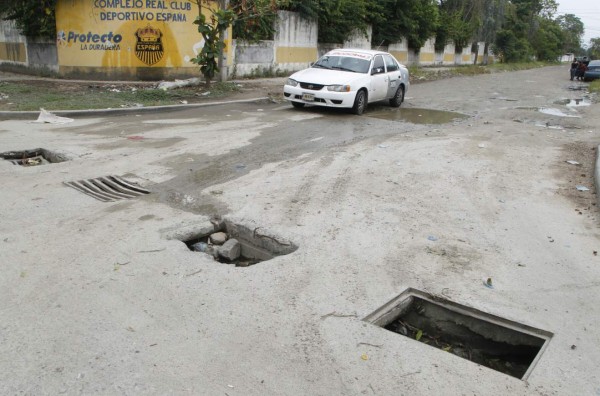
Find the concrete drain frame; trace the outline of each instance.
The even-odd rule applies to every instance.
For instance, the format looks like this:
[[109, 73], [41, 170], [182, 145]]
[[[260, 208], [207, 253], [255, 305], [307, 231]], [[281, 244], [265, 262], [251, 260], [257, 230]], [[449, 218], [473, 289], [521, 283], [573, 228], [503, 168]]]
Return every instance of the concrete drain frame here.
[[484, 366], [522, 380], [526, 380], [541, 357], [553, 335], [552, 333], [515, 322], [462, 305], [415, 289], [409, 288], [398, 296], [367, 316], [363, 320], [385, 329], [437, 348]]
[[232, 264], [238, 267], [248, 267], [274, 258], [278, 256], [290, 254], [297, 250], [297, 246], [288, 240], [274, 235], [260, 227], [252, 228], [226, 220], [211, 220], [212, 227], [205, 227], [181, 239], [191, 251], [204, 253], [211, 256], [218, 262], [226, 264]]
[[11, 162], [14, 165], [19, 165], [27, 167], [67, 161], [66, 157], [60, 154], [41, 148], [35, 149], [12, 151], [0, 153], [0, 157]]

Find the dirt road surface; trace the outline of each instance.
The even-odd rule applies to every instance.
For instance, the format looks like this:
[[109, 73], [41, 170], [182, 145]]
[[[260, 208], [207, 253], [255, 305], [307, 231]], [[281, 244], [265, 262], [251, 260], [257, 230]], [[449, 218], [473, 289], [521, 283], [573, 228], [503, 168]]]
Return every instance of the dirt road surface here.
[[[400, 111], [381, 105], [371, 106], [363, 116], [312, 108], [297, 110], [282, 102], [247, 103], [163, 113], [75, 119], [71, 124], [56, 125], [7, 120], [0, 122], [0, 152], [41, 148], [66, 155], [70, 161], [25, 168], [0, 160], [0, 394], [28, 394], [385, 395], [486, 394], [535, 395], [600, 395], [600, 296], [600, 244], [593, 172], [596, 147], [600, 140], [598, 104], [567, 101], [585, 98], [584, 84], [569, 81], [564, 66], [535, 70], [451, 79], [412, 86]], [[363, 319], [409, 287], [548, 333], [550, 339], [524, 381], [368, 323]], [[295, 252], [245, 268], [218, 263], [206, 254], [190, 251], [180, 238], [204, 227], [214, 215], [299, 246]], [[101, 202], [62, 183], [70, 181], [117, 174], [152, 191], [148, 196], [114, 202]], [[483, 285], [491, 277], [493, 289]]]

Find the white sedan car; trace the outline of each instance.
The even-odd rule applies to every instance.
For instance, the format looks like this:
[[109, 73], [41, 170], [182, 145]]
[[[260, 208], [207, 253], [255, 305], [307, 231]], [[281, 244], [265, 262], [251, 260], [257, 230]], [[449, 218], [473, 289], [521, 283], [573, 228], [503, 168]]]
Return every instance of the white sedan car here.
[[359, 115], [363, 113], [368, 103], [385, 100], [389, 100], [390, 106], [399, 107], [403, 101], [409, 85], [409, 74], [408, 69], [387, 52], [357, 49], [337, 49], [327, 53], [309, 68], [292, 74], [287, 81], [284, 87], [284, 98], [292, 103], [293, 107], [303, 107], [307, 104], [319, 106], [346, 108], [351, 108], [353, 113]]

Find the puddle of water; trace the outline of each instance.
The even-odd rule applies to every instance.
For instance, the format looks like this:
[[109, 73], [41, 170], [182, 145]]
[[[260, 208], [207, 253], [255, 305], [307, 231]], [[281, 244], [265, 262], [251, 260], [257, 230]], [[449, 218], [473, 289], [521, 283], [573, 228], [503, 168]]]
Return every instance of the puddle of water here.
[[587, 100], [583, 99], [572, 99], [574, 100], [570, 100], [570, 102], [566, 104], [566, 106], [571, 107], [581, 107], [590, 106], [591, 104], [591, 102]]
[[469, 116], [461, 113], [428, 109], [414, 108], [402, 108], [392, 111], [382, 111], [365, 114], [370, 117], [387, 120], [396, 121], [407, 122], [415, 124], [444, 124], [469, 118]]
[[573, 115], [567, 114], [558, 109], [554, 108], [539, 108], [539, 110], [538, 111], [544, 114], [561, 117], [574, 118], [580, 118], [580, 116]]

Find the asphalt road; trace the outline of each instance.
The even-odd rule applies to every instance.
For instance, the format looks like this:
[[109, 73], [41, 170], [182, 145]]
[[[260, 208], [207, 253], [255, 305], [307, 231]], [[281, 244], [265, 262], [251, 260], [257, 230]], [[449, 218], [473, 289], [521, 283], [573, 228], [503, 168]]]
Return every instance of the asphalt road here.
[[[0, 394], [219, 394], [226, 395], [485, 394], [594, 395], [600, 393], [599, 309], [600, 271], [598, 216], [593, 176], [595, 149], [600, 138], [598, 103], [586, 103], [585, 84], [569, 81], [566, 66], [453, 79], [413, 85], [401, 110], [373, 104], [363, 116], [316, 108], [294, 109], [286, 103], [245, 103], [175, 111], [77, 119], [62, 126], [15, 120], [0, 121], [0, 152], [41, 147], [67, 156], [70, 161], [24, 168], [0, 160], [0, 375]], [[549, 339], [523, 381], [365, 322], [365, 317], [410, 287], [542, 332]], [[218, 263], [205, 254], [192, 252], [179, 239], [203, 228], [215, 216], [297, 245], [297, 251], [245, 268]], [[101, 202], [62, 183], [107, 175], [118, 175], [151, 191], [147, 196], [115, 202]], [[491, 277], [493, 289], [483, 285]]]

